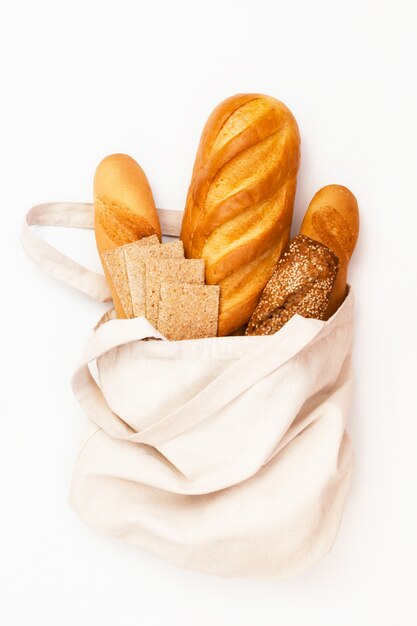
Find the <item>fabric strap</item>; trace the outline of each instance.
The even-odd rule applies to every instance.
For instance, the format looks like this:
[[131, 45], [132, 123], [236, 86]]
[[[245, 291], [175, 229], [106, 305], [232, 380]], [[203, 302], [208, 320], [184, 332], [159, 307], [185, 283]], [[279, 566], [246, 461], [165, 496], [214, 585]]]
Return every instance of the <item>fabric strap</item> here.
[[[315, 339], [326, 323], [313, 319], [305, 319], [295, 315], [278, 334], [262, 338], [261, 343], [231, 365], [220, 375], [189, 401], [141, 432], [136, 432], [111, 410], [90, 371], [89, 364], [111, 350], [141, 339], [153, 338], [166, 340], [144, 317], [127, 320], [112, 320], [101, 326], [89, 340], [83, 359], [72, 380], [73, 392], [87, 416], [110, 435], [115, 438], [155, 446], [160, 446], [179, 434], [201, 422], [222, 408], [237, 397], [247, 389], [282, 365]], [[243, 339], [239, 337], [216, 338], [216, 341], [230, 341]]]
[[[150, 338], [166, 340], [145, 318], [136, 318], [129, 320], [112, 320], [101, 326], [91, 337], [82, 361], [72, 380], [73, 390], [85, 413], [99, 426], [116, 438], [157, 446], [204, 420], [292, 357], [306, 344], [312, 342], [324, 326], [324, 322], [312, 319], [308, 320], [295, 315], [278, 334], [267, 338], [228, 368], [202, 391], [189, 401], [142, 432], [136, 432], [111, 410], [90, 371], [89, 364], [111, 350], [135, 341]], [[87, 269], [49, 245], [34, 233], [30, 226], [50, 225], [92, 229], [94, 225], [93, 205], [84, 203], [49, 203], [35, 206], [28, 212], [22, 230], [22, 243], [29, 256], [50, 274], [67, 284], [100, 301], [110, 301], [110, 292], [104, 276]], [[169, 236], [178, 236], [181, 228], [182, 212], [159, 209], [162, 232]], [[219, 385], [223, 393], [216, 393]], [[294, 324], [299, 328], [293, 333]], [[223, 338], [228, 341], [237, 338]]]
[[[89, 229], [94, 229], [94, 211], [93, 204], [87, 203], [70, 203], [59, 202], [39, 204], [31, 208], [26, 216], [21, 229], [21, 242], [27, 254], [48, 273], [66, 284], [99, 301], [107, 302], [111, 300], [110, 290], [103, 274], [97, 273], [82, 266], [47, 243], [37, 235], [31, 227], [36, 226], [60, 226]], [[163, 209], [158, 209], [162, 232], [168, 236], [179, 236], [182, 219], [182, 212]]]

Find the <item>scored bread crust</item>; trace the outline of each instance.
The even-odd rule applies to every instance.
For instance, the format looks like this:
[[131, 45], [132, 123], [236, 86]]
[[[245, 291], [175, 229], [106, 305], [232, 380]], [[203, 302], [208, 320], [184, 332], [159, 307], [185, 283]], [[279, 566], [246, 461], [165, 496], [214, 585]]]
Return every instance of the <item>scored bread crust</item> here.
[[98, 166], [94, 178], [94, 228], [97, 247], [106, 277], [110, 287], [117, 317], [125, 318], [126, 314], [121, 303], [106, 264], [103, 260], [102, 254], [115, 248], [156, 234], [161, 241], [161, 228], [151, 189], [145, 174], [137, 162], [129, 156], [124, 154], [113, 154], [103, 159]]
[[325, 245], [337, 255], [339, 262], [339, 266], [335, 282], [331, 293], [328, 307], [323, 319], [329, 319], [337, 310], [345, 298], [347, 289], [347, 275], [349, 262], [357, 242], [359, 231], [359, 213], [357, 200], [349, 189], [341, 185], [332, 184], [321, 188], [312, 199], [305, 215], [299, 233]]
[[186, 256], [190, 258], [204, 258], [206, 263], [206, 283], [220, 285], [219, 336], [227, 335], [247, 323], [289, 239], [300, 154], [300, 138], [296, 121], [287, 107], [274, 98], [260, 94], [238, 94], [222, 102], [209, 117], [200, 140], [185, 209], [181, 234]]

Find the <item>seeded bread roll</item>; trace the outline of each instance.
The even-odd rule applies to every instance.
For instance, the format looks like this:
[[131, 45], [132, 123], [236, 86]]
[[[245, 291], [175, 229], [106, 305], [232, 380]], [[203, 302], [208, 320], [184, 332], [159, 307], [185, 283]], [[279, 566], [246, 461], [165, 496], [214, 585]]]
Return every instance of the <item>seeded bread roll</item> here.
[[324, 315], [324, 319], [328, 319], [333, 315], [345, 298], [346, 292], [348, 263], [352, 255], [357, 241], [359, 230], [359, 217], [358, 204], [356, 198], [346, 187], [338, 185], [328, 185], [319, 190], [312, 199], [305, 216], [300, 230], [300, 234], [322, 243], [334, 252], [339, 260], [339, 267], [335, 283], [329, 301], [328, 307]]
[[225, 100], [210, 115], [201, 137], [187, 199], [181, 234], [186, 257], [203, 258], [206, 263], [206, 283], [220, 285], [220, 306], [218, 334], [226, 336], [248, 322], [261, 294], [288, 242], [291, 223], [299, 159], [300, 138], [296, 121], [287, 107], [273, 97], [257, 94], [239, 94]]
[[111, 291], [117, 317], [125, 318], [126, 314], [121, 303], [105, 262], [103, 262], [102, 254], [115, 248], [155, 234], [161, 239], [161, 230], [152, 192], [144, 172], [137, 162], [129, 156], [121, 154], [114, 154], [103, 159], [97, 168], [94, 180], [94, 225], [97, 247]]
[[261, 299], [250, 320], [245, 335], [267, 335], [276, 333], [293, 315], [298, 314], [308, 318], [322, 319], [327, 308], [338, 268], [338, 260], [334, 253], [323, 245], [304, 236], [298, 236], [292, 240], [277, 266], [262, 295]]

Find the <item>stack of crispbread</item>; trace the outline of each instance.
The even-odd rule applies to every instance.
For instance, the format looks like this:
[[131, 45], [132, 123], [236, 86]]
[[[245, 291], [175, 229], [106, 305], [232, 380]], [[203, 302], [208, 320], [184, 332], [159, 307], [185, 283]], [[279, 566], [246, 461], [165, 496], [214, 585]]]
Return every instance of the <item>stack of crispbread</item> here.
[[103, 258], [127, 318], [145, 316], [167, 339], [176, 340], [217, 336], [219, 298], [219, 287], [214, 285], [205, 285], [205, 265], [203, 259], [185, 259], [182, 242], [178, 241], [160, 244], [157, 236], [146, 237], [104, 253]]

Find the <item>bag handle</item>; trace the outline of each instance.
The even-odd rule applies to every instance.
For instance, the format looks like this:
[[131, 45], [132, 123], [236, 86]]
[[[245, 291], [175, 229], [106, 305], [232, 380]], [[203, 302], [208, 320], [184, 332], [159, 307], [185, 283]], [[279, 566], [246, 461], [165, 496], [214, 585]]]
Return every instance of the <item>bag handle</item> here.
[[[72, 378], [72, 386], [75, 397], [88, 417], [114, 438], [151, 445], [157, 447], [204, 420], [230, 402], [254, 384], [278, 368], [294, 356], [306, 345], [311, 343], [323, 329], [325, 322], [313, 319], [306, 319], [296, 315], [276, 334], [268, 337], [256, 338], [255, 348], [231, 365], [220, 375], [189, 401], [140, 432], [136, 432], [108, 406], [101, 390], [89, 370], [89, 364], [111, 350], [135, 341], [149, 338], [166, 339], [143, 317], [126, 320], [112, 320], [97, 329], [88, 342], [82, 362]], [[242, 339], [237, 337], [215, 338], [215, 341], [232, 341]], [[248, 337], [244, 339], [250, 341], [255, 338]], [[253, 367], [255, 361], [258, 367]]]
[[[22, 225], [21, 234], [21, 242], [27, 254], [41, 267], [48, 273], [66, 284], [99, 301], [107, 302], [111, 300], [111, 293], [104, 275], [95, 272], [84, 267], [59, 251], [35, 234], [31, 226], [60, 226], [90, 229], [94, 229], [94, 208], [92, 203], [75, 203], [57, 202], [36, 205], [29, 210]], [[182, 212], [163, 209], [158, 209], [163, 235], [178, 237], [181, 229], [182, 217]]]
[[[131, 435], [138, 434], [109, 407], [98, 385], [90, 372], [89, 364], [111, 350], [138, 340], [151, 338], [158, 339], [166, 339], [150, 323], [145, 317], [139, 317], [123, 320], [113, 319], [99, 327], [90, 338], [80, 365], [74, 374], [71, 383], [73, 392], [79, 404], [89, 418], [112, 437], [119, 439], [129, 439]], [[144, 439], [143, 443], [148, 443]]]
[[[111, 350], [138, 340], [150, 338], [165, 339], [144, 317], [125, 320], [112, 320], [99, 328], [89, 341], [83, 361], [73, 376], [72, 384], [75, 396], [87, 415], [99, 426], [113, 437], [133, 442], [159, 446], [205, 419], [294, 356], [305, 345], [312, 342], [325, 326], [324, 322], [311, 319], [307, 320], [295, 315], [277, 335], [267, 337], [252, 350], [228, 368], [216, 379], [189, 401], [141, 432], [136, 432], [110, 409], [99, 387], [91, 374], [88, 364]], [[104, 276], [87, 269], [63, 254], [38, 237], [30, 227], [34, 225], [64, 226], [93, 229], [94, 220], [93, 205], [85, 203], [47, 203], [32, 207], [27, 215], [22, 228], [22, 244], [29, 256], [49, 273], [65, 283], [98, 300], [107, 301], [111, 299], [110, 292]], [[158, 209], [162, 231], [166, 236], [178, 236], [181, 228], [182, 212]], [[333, 322], [339, 317], [338, 323], [342, 323], [342, 313], [352, 299], [348, 296], [340, 309], [332, 318]], [[216, 341], [232, 341], [239, 338], [216, 338]], [[257, 364], [256, 368], [251, 367], [254, 357]]]

